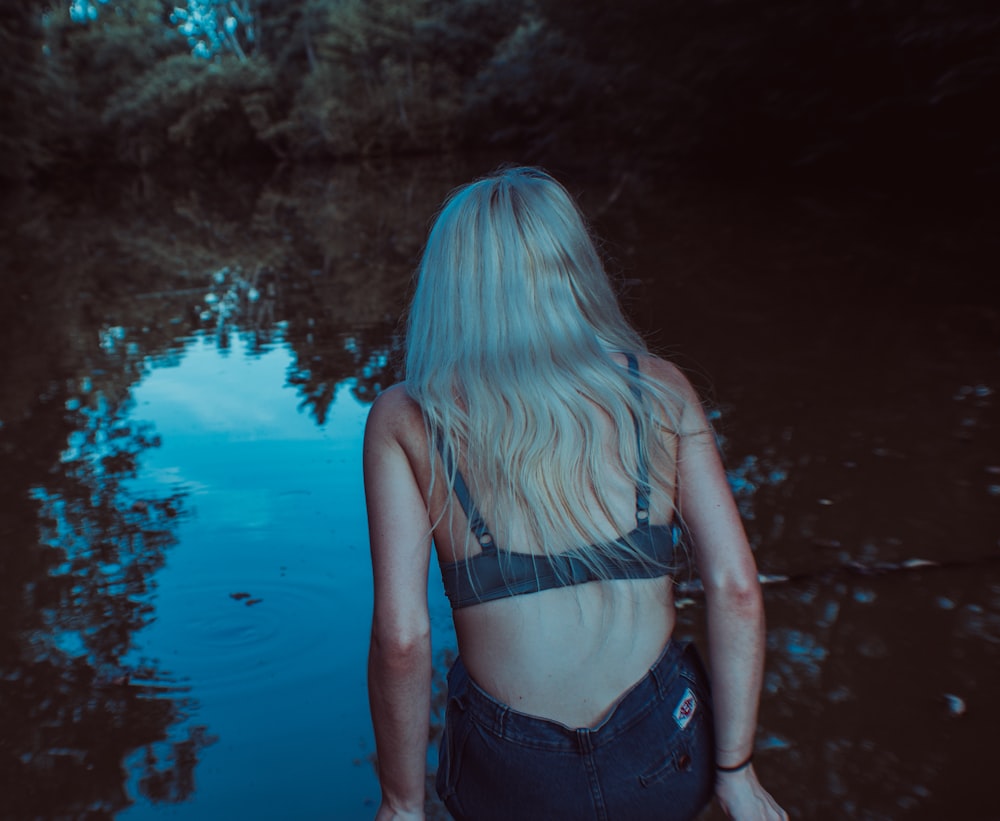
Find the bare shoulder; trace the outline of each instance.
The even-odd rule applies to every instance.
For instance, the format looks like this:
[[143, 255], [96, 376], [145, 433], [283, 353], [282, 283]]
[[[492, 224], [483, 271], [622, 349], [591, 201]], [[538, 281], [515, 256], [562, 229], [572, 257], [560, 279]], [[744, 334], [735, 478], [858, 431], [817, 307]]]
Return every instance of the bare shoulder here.
[[651, 354], [642, 355], [640, 367], [647, 377], [659, 382], [682, 399], [685, 404], [694, 403], [699, 403], [696, 391], [683, 371], [674, 363]]
[[641, 368], [647, 377], [658, 382], [677, 398], [678, 405], [675, 410], [676, 414], [674, 418], [682, 435], [700, 434], [709, 432], [711, 427], [705, 415], [701, 399], [688, 378], [676, 364], [656, 356], [649, 354], [642, 357]]
[[423, 415], [419, 406], [407, 392], [405, 383], [399, 383], [382, 392], [376, 399], [370, 410], [366, 426], [366, 438], [372, 441], [394, 440], [401, 444], [407, 444], [416, 438], [423, 439], [424, 435]]

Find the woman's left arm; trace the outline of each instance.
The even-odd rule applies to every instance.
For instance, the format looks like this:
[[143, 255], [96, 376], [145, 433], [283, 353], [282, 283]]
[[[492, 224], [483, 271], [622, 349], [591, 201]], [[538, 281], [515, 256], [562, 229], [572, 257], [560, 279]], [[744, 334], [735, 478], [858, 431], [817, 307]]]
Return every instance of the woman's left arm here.
[[368, 669], [369, 700], [375, 735], [382, 800], [376, 820], [424, 819], [424, 797], [429, 724], [431, 680], [430, 626], [427, 602], [427, 576], [431, 545], [428, 511], [401, 440], [414, 413], [404, 391], [395, 388], [380, 396], [370, 412], [364, 439], [364, 477], [374, 584], [374, 603]]

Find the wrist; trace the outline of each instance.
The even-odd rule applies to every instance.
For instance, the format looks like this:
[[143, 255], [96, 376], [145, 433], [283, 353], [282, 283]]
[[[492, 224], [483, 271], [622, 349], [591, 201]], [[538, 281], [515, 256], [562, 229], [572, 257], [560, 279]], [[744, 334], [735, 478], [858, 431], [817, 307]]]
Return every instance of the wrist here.
[[425, 816], [422, 805], [419, 809], [402, 809], [383, 800], [376, 815], [376, 821], [424, 821]]
[[716, 763], [716, 769], [717, 773], [725, 774], [729, 774], [741, 772], [747, 769], [751, 764], [753, 760], [753, 750], [747, 757], [737, 763], [730, 765], [723, 765], [719, 763]]

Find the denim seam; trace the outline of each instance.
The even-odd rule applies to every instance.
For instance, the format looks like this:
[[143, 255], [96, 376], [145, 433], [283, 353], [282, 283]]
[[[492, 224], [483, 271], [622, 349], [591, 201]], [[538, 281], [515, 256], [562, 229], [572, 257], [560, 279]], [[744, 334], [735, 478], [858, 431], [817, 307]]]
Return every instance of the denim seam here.
[[605, 799], [599, 781], [595, 762], [593, 752], [590, 752], [583, 756], [594, 807], [598, 821], [609, 821]]
[[491, 726], [474, 713], [470, 713], [469, 718], [479, 730], [498, 740], [525, 748], [552, 753], [559, 753], [575, 757], [578, 753], [573, 741], [568, 738], [549, 741], [536, 741], [524, 738], [519, 733], [513, 733], [506, 729], [503, 733], [499, 732], [495, 723]]

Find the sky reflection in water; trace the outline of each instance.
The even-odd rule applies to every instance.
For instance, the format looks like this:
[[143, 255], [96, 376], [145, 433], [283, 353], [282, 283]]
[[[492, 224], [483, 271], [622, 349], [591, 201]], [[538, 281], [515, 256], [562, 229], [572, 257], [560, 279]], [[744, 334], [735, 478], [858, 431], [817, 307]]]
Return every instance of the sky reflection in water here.
[[[136, 417], [152, 423], [163, 444], [146, 454], [137, 482], [187, 490], [188, 518], [179, 526], [178, 541], [157, 577], [156, 620], [136, 638], [141, 655], [154, 657], [177, 678], [190, 683], [197, 708], [196, 724], [205, 724], [216, 742], [203, 751], [196, 773], [196, 789], [184, 817], [265, 816], [365, 818], [379, 792], [369, 757], [373, 749], [366, 697], [365, 668], [371, 597], [361, 469], [361, 440], [367, 409], [343, 384], [322, 427], [299, 406], [299, 397], [286, 384], [293, 356], [282, 342], [256, 354], [236, 335], [222, 351], [210, 335], [189, 339], [181, 356], [154, 368], [134, 392]], [[140, 802], [121, 817], [141, 818], [156, 814], [155, 806]]]

